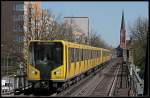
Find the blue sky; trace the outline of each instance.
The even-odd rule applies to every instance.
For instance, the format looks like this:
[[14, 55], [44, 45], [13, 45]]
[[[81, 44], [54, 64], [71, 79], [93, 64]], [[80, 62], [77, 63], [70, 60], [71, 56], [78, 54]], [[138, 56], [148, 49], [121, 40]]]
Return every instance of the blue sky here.
[[120, 32], [121, 18], [122, 10], [124, 10], [125, 21], [126, 29], [126, 35], [128, 40], [129, 36], [128, 38], [129, 33], [128, 30], [129, 24], [132, 24], [139, 16], [148, 18], [148, 2], [68, 2], [64, 1], [66, 2], [42, 2], [42, 8], [44, 8], [51, 9], [54, 15], [55, 14], [57, 16], [61, 14], [63, 20], [63, 17], [70, 16], [89, 17], [90, 23], [90, 29], [93, 29], [99, 33], [105, 42], [114, 47], [117, 47], [119, 44], [120, 38]]

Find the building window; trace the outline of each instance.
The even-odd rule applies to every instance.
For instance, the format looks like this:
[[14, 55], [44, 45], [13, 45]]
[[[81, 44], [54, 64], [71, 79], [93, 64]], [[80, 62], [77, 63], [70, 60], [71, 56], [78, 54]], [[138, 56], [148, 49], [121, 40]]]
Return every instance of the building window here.
[[22, 15], [18, 15], [18, 19], [21, 20], [25, 19], [24, 18], [24, 16]]
[[19, 41], [19, 36], [17, 34], [15, 39], [18, 44]]
[[24, 30], [24, 29], [23, 25], [20, 25], [19, 28], [19, 32], [23, 32]]
[[13, 32], [16, 32], [16, 25], [13, 25]]
[[24, 15], [13, 15], [13, 20], [16, 21], [20, 21], [24, 20]]
[[16, 11], [24, 11], [24, 4], [17, 4], [16, 7]]
[[17, 24], [19, 25], [14, 25], [13, 28], [13, 32], [23, 32], [24, 30], [24, 29], [23, 25], [21, 25]]
[[21, 48], [24, 48], [18, 45], [16, 51], [18, 52], [16, 53], [21, 53], [23, 49]]
[[15, 39], [16, 41], [16, 43], [20, 43], [24, 41], [24, 36], [16, 35]]

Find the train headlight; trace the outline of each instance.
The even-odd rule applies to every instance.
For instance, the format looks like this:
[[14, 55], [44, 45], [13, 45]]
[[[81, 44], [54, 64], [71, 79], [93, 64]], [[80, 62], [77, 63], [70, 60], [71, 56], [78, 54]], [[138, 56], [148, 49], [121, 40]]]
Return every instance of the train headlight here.
[[37, 72], [36, 71], [32, 71], [32, 74], [37, 74]]
[[53, 73], [56, 75], [59, 75], [63, 73], [61, 72], [63, 71], [59, 70]]
[[32, 71], [32, 74], [36, 73], [34, 72], [36, 71]]

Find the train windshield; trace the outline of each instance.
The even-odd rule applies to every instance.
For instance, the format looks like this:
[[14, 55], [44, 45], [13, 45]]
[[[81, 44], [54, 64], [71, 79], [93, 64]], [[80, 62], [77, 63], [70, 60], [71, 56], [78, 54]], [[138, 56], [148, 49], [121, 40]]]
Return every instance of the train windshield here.
[[41, 66], [39, 65], [45, 66], [43, 65], [47, 66], [46, 65], [50, 66], [54, 68], [55, 67], [57, 67], [63, 64], [63, 46], [61, 42], [31, 42], [31, 43], [29, 47], [30, 59], [29, 57], [30, 61], [29, 59], [30, 62], [29, 63], [36, 66]]

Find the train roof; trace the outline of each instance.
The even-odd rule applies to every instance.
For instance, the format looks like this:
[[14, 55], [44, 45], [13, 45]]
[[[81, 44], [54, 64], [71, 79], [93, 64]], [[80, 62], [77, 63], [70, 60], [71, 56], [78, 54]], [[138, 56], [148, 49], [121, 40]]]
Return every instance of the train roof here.
[[96, 50], [111, 51], [109, 50], [104, 48], [94, 47], [89, 45], [74, 43], [76, 42], [72, 42], [61, 40], [32, 40], [28, 43], [33, 42], [61, 42], [65, 44], [70, 45], [77, 47], [84, 47], [88, 49], [88, 48], [92, 48]]

